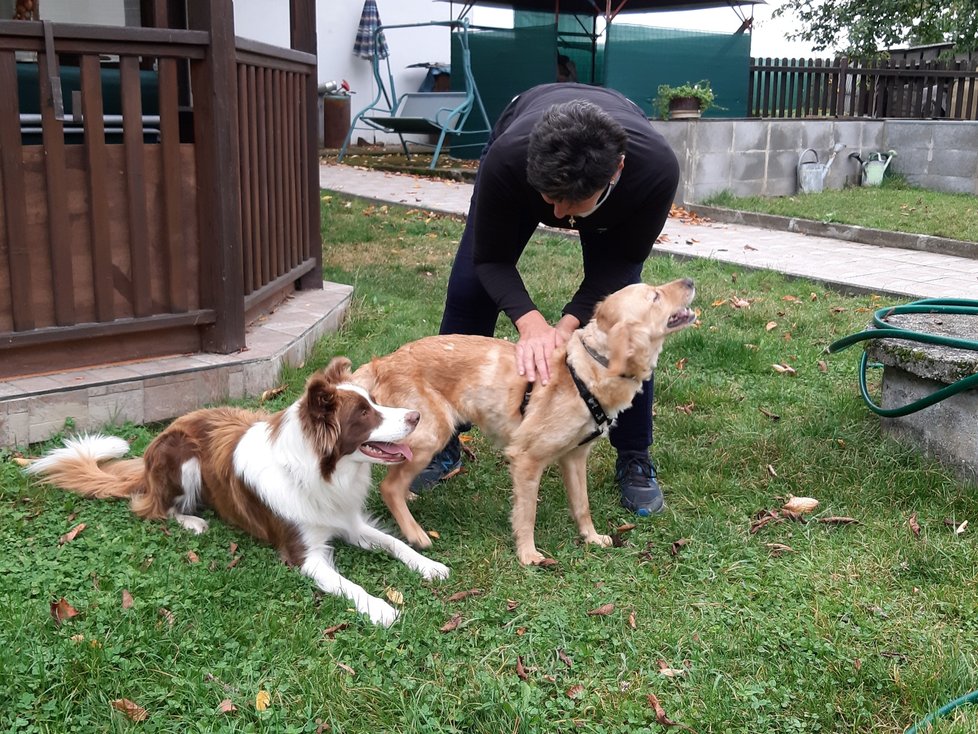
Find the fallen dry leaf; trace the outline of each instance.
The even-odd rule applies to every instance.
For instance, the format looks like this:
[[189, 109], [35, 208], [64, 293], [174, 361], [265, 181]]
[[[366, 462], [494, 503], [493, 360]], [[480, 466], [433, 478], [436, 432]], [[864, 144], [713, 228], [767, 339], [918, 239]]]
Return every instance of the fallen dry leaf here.
[[584, 686], [580, 684], [576, 684], [568, 689], [566, 692], [567, 698], [575, 699], [581, 696], [585, 692]]
[[678, 727], [687, 731], [694, 732], [692, 728], [684, 724], [672, 721], [667, 715], [664, 709], [655, 695], [650, 693], [647, 697], [648, 703], [654, 708], [657, 723], [663, 726], [670, 727]]
[[477, 596], [482, 594], [483, 590], [479, 588], [473, 588], [467, 590], [456, 592], [449, 596], [446, 600], [448, 602], [455, 602], [460, 601], [472, 596]]
[[520, 602], [512, 599], [507, 599], [506, 609], [511, 612], [515, 610], [519, 607]]
[[337, 661], [336, 666], [351, 676], [355, 676], [356, 674], [353, 668], [346, 664]]
[[123, 589], [121, 593], [121, 601], [123, 609], [129, 609], [133, 606], [134, 602], [133, 598], [131, 594], [127, 589]]
[[797, 297], [791, 295], [787, 295], [782, 298], [782, 301], [789, 302], [799, 302], [802, 300]]
[[695, 407], [695, 402], [691, 402], [684, 405], [677, 405], [676, 408], [677, 412], [681, 412], [687, 415], [691, 415]]
[[193, 550], [187, 551], [186, 558], [188, 563], [195, 564], [201, 562], [199, 557]]
[[773, 321], [769, 321], [765, 326], [765, 331], [770, 331], [776, 328], [777, 328], [778, 324], [777, 322]]
[[795, 369], [789, 365], [782, 363], [778, 364], [772, 364], [772, 369], [773, 369], [780, 374], [786, 374], [790, 376], [794, 376], [797, 374]]
[[777, 512], [768, 510], [763, 514], [756, 518], [752, 524], [749, 531], [750, 534], [755, 534], [769, 523], [778, 523], [783, 522], [783, 519]]
[[236, 553], [238, 548], [238, 544], [234, 542], [231, 542], [229, 548], [229, 555], [233, 557]]
[[675, 368], [680, 371], [685, 370], [688, 363], [688, 358], [684, 357], [680, 359], [675, 363]]
[[524, 636], [527, 630], [527, 628], [523, 626], [516, 628], [515, 634], [519, 637], [520, 637]]
[[255, 699], [255, 708], [259, 711], [265, 711], [269, 707], [271, 699], [270, 694], [264, 690], [259, 690]]
[[757, 251], [758, 248], [752, 246], [746, 243], [743, 247], [744, 250], [751, 251]]
[[12, 460], [16, 465], [20, 467], [24, 467], [28, 466], [34, 462], [34, 459], [29, 459], [21, 457], [13, 457]]
[[428, 530], [427, 533], [429, 536], [435, 539], [440, 539], [440, 534], [435, 530]]
[[917, 519], [917, 513], [913, 513], [908, 520], [908, 524], [911, 531], [916, 538], [920, 538], [921, 529]]
[[460, 613], [456, 613], [438, 630], [443, 633], [454, 631], [457, 629], [462, 620], [462, 616]]
[[81, 533], [86, 527], [86, 523], [80, 523], [59, 538], [58, 543], [59, 545], [63, 545], [75, 539], [79, 533]]
[[524, 666], [522, 656], [517, 656], [516, 669], [516, 673], [519, 678], [524, 681], [528, 681], [528, 675]]
[[768, 410], [763, 407], [759, 407], [759, 411], [764, 415], [769, 418], [775, 421], [780, 420], [780, 415], [774, 413]]
[[969, 521], [966, 520], [956, 527], [954, 531], [955, 535], [960, 535], [965, 532], [968, 526]]
[[714, 307], [718, 307], [723, 305], [727, 303], [727, 299], [718, 299], [710, 304]]
[[823, 373], [827, 373], [828, 369], [827, 362], [824, 360], [819, 360], [817, 363], [818, 370]]
[[614, 610], [616, 606], [612, 603], [607, 603], [596, 608], [588, 611], [587, 614], [589, 616], [605, 616], [611, 614]]
[[637, 629], [636, 616], [634, 611], [629, 613], [628, 620], [628, 624], [630, 628], [634, 630]]
[[778, 475], [773, 465], [769, 464], [768, 464], [766, 468], [770, 476], [776, 478]]
[[159, 615], [163, 617], [167, 621], [168, 625], [172, 627], [175, 622], [175, 618], [173, 612], [165, 608], [161, 607], [159, 610]]
[[132, 701], [127, 699], [117, 699], [110, 702], [110, 705], [117, 710], [125, 714], [127, 718], [135, 722], [140, 722], [146, 720], [149, 715], [145, 709]]
[[562, 662], [569, 668], [573, 668], [573, 662], [565, 652], [563, 649], [557, 648], [556, 652], [558, 659]]
[[685, 668], [677, 669], [673, 668], [663, 659], [657, 659], [657, 665], [659, 669], [659, 674], [672, 678], [684, 675], [688, 672]]
[[750, 308], [751, 304], [749, 300], [738, 298], [740, 297], [733, 297], [729, 299], [730, 306], [736, 309], [746, 308]]
[[63, 596], [60, 600], [50, 603], [50, 613], [58, 626], [65, 620], [78, 615], [79, 613]]
[[807, 497], [801, 497], [789, 496], [788, 501], [783, 505], [782, 509], [788, 512], [799, 514], [811, 513], [820, 505], [819, 501], [813, 498]]
[[230, 699], [225, 699], [220, 702], [218, 709], [218, 713], [229, 713], [237, 710], [237, 708], [234, 704]]
[[404, 605], [404, 598], [402, 593], [394, 587], [387, 587], [385, 594], [388, 600], [397, 605]]
[[264, 402], [278, 396], [284, 392], [286, 388], [284, 385], [273, 388], [267, 389], [261, 393], [260, 398], [260, 402]]
[[620, 525], [615, 528], [616, 532], [621, 533], [625, 533], [635, 529], [637, 527], [635, 523], [625, 523]]
[[795, 552], [793, 548], [785, 544], [779, 543], [766, 543], [765, 545], [769, 550], [772, 557], [778, 557], [787, 552]]
[[348, 627], [348, 623], [344, 622], [325, 629], [322, 634], [324, 637], [328, 637], [330, 640], [334, 639], [336, 633], [345, 629]]
[[242, 557], [241, 555], [237, 555], [227, 564], [226, 569], [230, 570], [236, 567], [240, 561]]
[[859, 524], [858, 520], [850, 517], [836, 516], [827, 516], [829, 517], [816, 518], [817, 521], [822, 523], [840, 525]]
[[673, 542], [670, 547], [670, 555], [676, 556], [682, 548], [690, 543], [692, 539], [686, 538], [680, 538]]

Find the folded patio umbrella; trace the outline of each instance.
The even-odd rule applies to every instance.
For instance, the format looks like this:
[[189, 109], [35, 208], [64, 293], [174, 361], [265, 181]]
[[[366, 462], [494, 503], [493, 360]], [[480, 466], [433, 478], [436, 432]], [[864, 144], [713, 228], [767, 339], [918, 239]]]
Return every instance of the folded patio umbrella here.
[[387, 58], [390, 53], [383, 33], [376, 33], [381, 24], [378, 8], [375, 0], [365, 0], [355, 43], [353, 49], [353, 53], [361, 58], [372, 59], [376, 56], [379, 59]]

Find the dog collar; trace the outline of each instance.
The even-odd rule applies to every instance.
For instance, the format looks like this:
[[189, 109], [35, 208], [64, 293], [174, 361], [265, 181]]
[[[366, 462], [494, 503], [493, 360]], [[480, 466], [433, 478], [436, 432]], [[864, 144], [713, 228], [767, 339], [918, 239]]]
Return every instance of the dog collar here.
[[605, 430], [610, 426], [610, 420], [597, 399], [580, 378], [569, 361], [566, 363], [572, 379], [581, 397], [584, 401], [592, 417], [598, 426], [593, 433], [583, 439], [578, 445], [584, 445], [604, 434]]
[[585, 341], [583, 337], [580, 338], [581, 342], [586, 352], [603, 367], [607, 368], [609, 366], [609, 362], [608, 358], [598, 352]]

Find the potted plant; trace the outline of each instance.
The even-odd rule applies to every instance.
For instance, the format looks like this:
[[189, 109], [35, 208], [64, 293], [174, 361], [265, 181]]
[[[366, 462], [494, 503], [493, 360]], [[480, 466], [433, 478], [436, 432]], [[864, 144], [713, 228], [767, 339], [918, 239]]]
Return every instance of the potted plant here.
[[655, 103], [662, 119], [678, 119], [699, 117], [705, 111], [714, 106], [714, 93], [711, 88], [709, 80], [701, 80], [695, 83], [688, 82], [677, 86], [666, 84], [659, 85]]

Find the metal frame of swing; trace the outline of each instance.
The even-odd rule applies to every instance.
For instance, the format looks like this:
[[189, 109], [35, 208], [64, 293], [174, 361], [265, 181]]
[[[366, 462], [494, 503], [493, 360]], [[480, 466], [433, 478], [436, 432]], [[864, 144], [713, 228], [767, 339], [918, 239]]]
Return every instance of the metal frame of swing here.
[[[414, 92], [397, 95], [389, 54], [385, 60], [388, 82], [385, 87], [380, 68], [380, 60], [376, 54], [371, 61], [378, 92], [371, 103], [355, 115], [337, 159], [341, 161], [346, 154], [356, 129], [370, 129], [397, 134], [406, 157], [410, 159], [411, 154], [404, 134], [429, 134], [438, 136], [437, 144], [411, 140], [412, 144], [434, 148], [430, 168], [434, 170], [448, 135], [487, 134], [491, 128], [487, 113], [478, 92], [471, 69], [471, 60], [468, 38], [469, 23], [467, 19], [454, 20], [380, 26], [374, 32], [375, 48], [378, 36], [386, 30], [433, 26], [444, 26], [456, 31], [461, 50], [464, 90], [443, 92]], [[475, 107], [480, 115], [484, 126], [473, 129], [463, 129]], [[463, 147], [470, 144], [457, 144], [453, 147]]]

